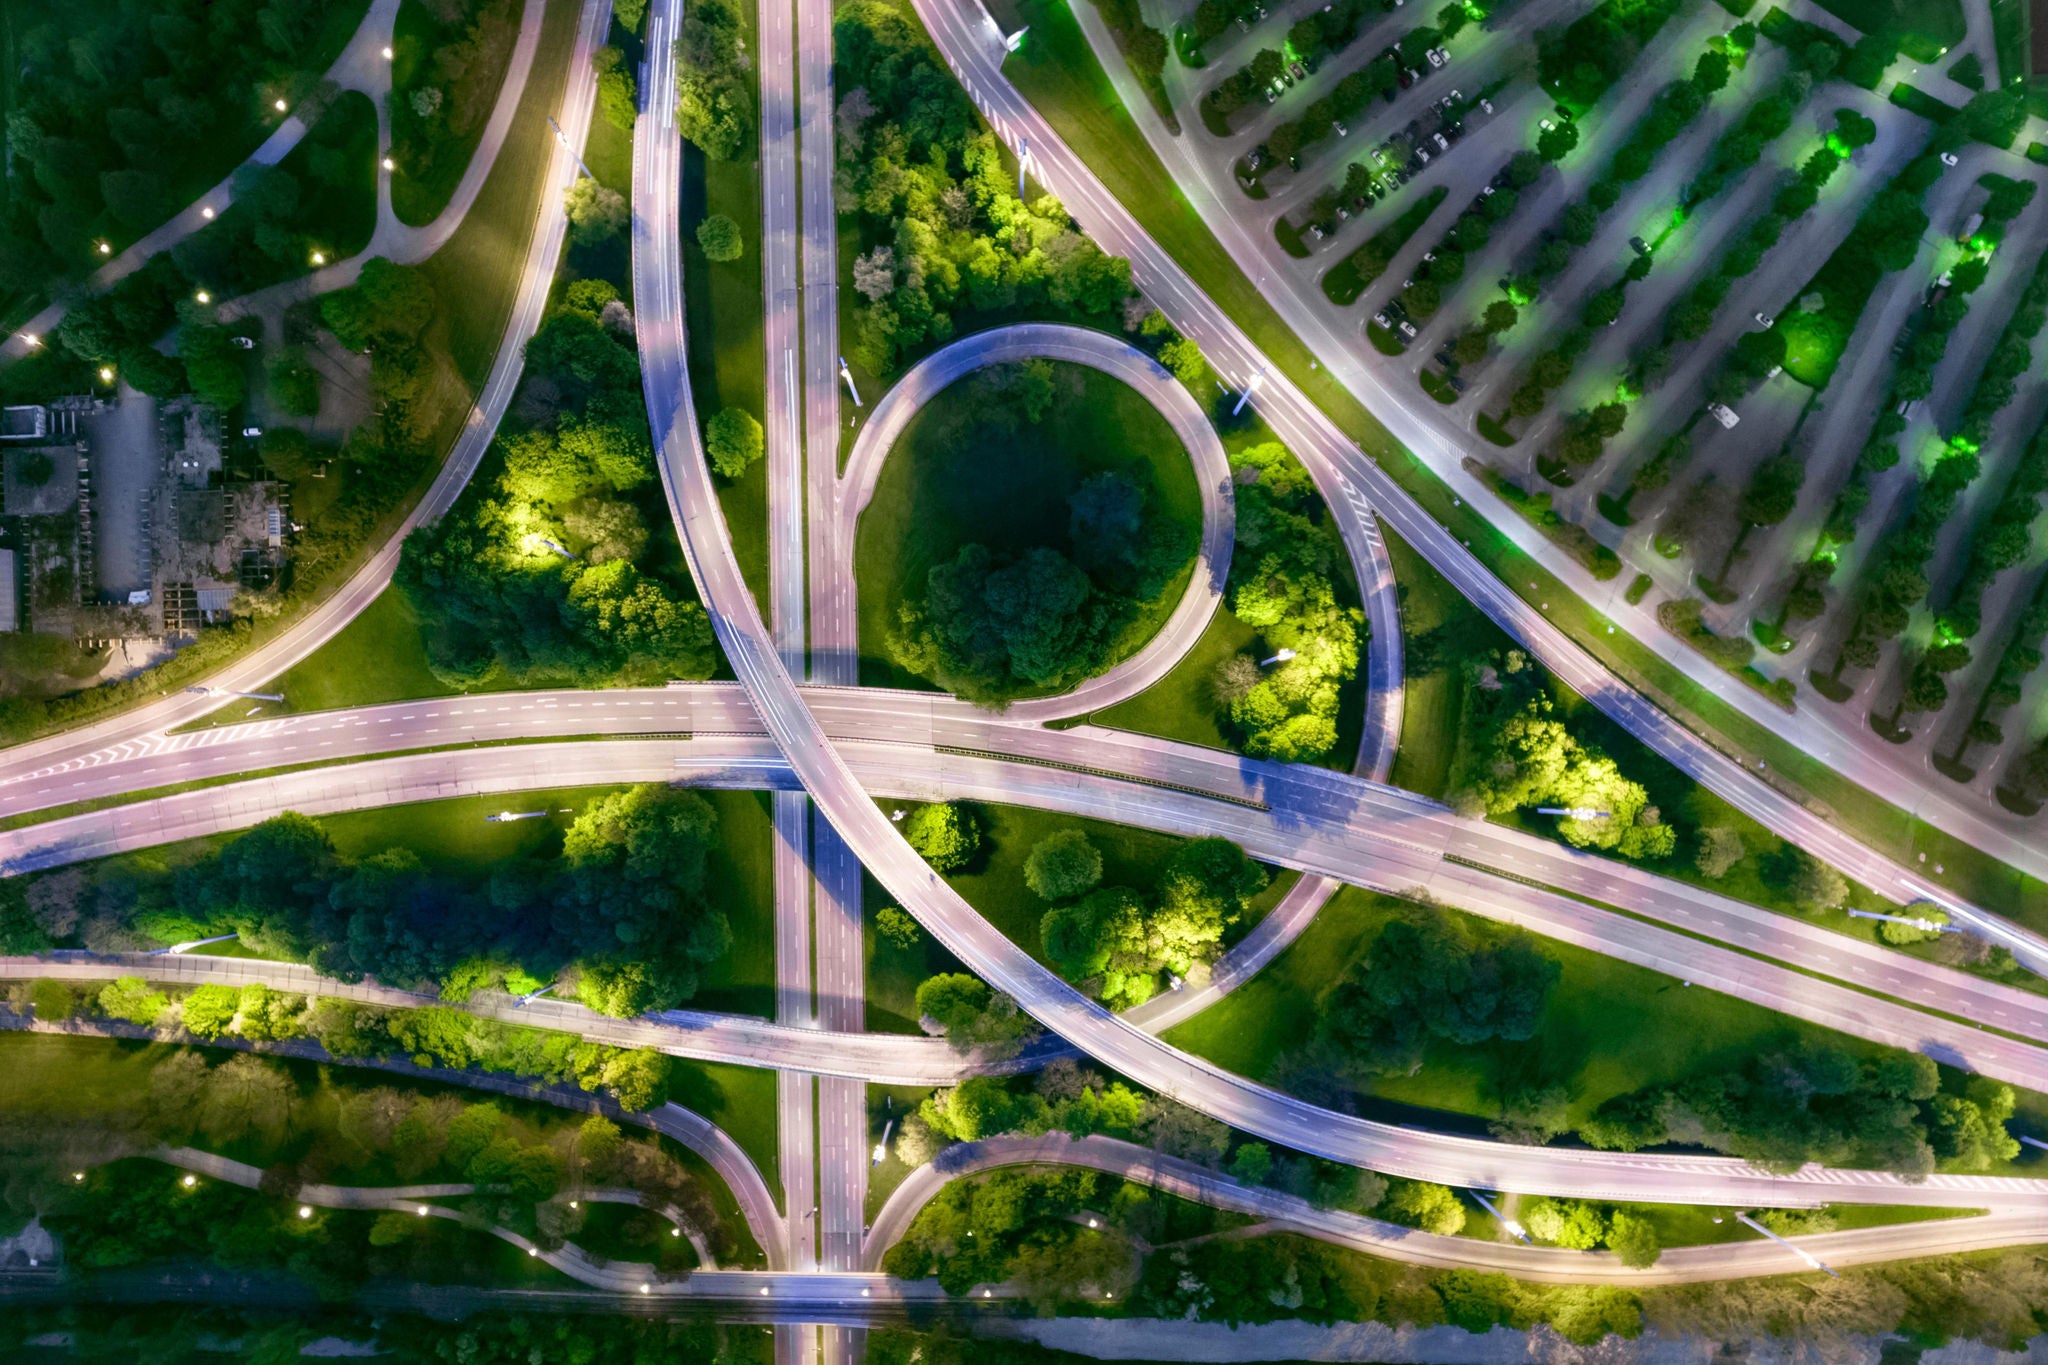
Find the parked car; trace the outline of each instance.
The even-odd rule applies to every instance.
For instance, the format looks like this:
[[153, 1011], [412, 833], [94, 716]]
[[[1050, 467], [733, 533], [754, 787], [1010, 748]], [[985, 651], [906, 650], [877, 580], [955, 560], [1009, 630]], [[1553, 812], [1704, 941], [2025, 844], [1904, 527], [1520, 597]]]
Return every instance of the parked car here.
[[1404, 319], [1398, 323], [1398, 330], [1405, 339], [1412, 340], [1418, 336], [1417, 329], [1409, 322]]
[[1348, 136], [1348, 126], [1340, 119], [1333, 119], [1332, 122], [1333, 129], [1340, 138]]
[[1296, 80], [1305, 79], [1308, 73], [1304, 65], [1298, 60], [1288, 65], [1286, 69], [1288, 74]]
[[1446, 137], [1440, 132], [1433, 136], [1433, 140], [1437, 147], [1440, 155], [1446, 152], [1450, 149], [1450, 143]]
[[1432, 69], [1441, 69], [1447, 65], [1447, 54], [1443, 48], [1439, 47], [1430, 49], [1425, 54], [1427, 61]]
[[1393, 323], [1385, 311], [1381, 310], [1374, 314], [1373, 321], [1384, 329], [1392, 330]]
[[1753, 313], [1753, 317], [1760, 327], [1768, 329], [1774, 326], [1775, 321], [1774, 317], [1759, 310]]
[[1639, 236], [1632, 236], [1629, 240], [1629, 247], [1642, 256], [1648, 256], [1652, 253], [1649, 245]]
[[1733, 429], [1739, 422], [1739, 416], [1725, 405], [1717, 402], [1708, 404], [1707, 411], [1720, 425], [1727, 429]]

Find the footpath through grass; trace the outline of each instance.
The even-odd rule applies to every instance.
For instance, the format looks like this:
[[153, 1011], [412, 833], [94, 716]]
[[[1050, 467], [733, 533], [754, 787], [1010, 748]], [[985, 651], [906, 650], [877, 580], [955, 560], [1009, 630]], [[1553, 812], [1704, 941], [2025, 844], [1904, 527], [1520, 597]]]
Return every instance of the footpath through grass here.
[[1063, 0], [992, 0], [990, 11], [1007, 32], [1029, 22], [1031, 39], [1003, 65], [1005, 73], [1150, 234], [1283, 372], [1402, 487], [1428, 515], [1461, 540], [1517, 594], [1546, 609], [1552, 620], [1610, 672], [1777, 789], [1821, 811], [1850, 833], [1902, 863], [1918, 866], [1925, 853], [1924, 873], [1992, 910], [2048, 930], [2048, 886], [1938, 830], [1849, 780], [1775, 731], [1723, 702], [1642, 643], [1611, 628], [1606, 617], [1533, 561], [1468, 504], [1458, 502], [1434, 473], [1399, 444], [1349, 391], [1314, 363], [1314, 357], [1207, 229], [1121, 104]]
[[[1000, 432], [990, 426], [974, 376], [955, 382], [922, 408], [884, 459], [873, 497], [858, 521], [855, 549], [863, 685], [927, 688], [932, 684], [897, 667], [887, 656], [886, 642], [902, 600], [923, 597], [929, 571], [971, 542], [986, 545], [999, 556], [1042, 546], [1069, 552], [1069, 497], [1090, 475], [1124, 471], [1148, 496], [1153, 513], [1188, 528], [1190, 543], [1198, 543], [1202, 506], [1190, 459], [1171, 427], [1143, 395], [1100, 370], [1061, 362], [1053, 366], [1054, 399], [1042, 420]], [[1188, 578], [1185, 569], [1125, 632], [1112, 664], [1149, 641], [1180, 601]]]

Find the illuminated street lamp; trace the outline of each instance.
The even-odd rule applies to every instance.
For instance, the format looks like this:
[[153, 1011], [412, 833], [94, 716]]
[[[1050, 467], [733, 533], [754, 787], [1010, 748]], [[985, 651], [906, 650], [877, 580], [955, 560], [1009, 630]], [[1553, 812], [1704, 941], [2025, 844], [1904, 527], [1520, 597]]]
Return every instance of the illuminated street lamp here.
[[1586, 821], [1611, 818], [1611, 812], [1582, 807], [1559, 808], [1555, 807], [1539, 807], [1536, 812], [1540, 814], [1557, 815], [1576, 820]]
[[212, 301], [209, 291], [202, 289], [195, 292], [195, 298], [197, 302], [203, 305], [208, 304]]
[[382, 167], [386, 172], [395, 170], [395, 163], [393, 158], [387, 156], [381, 160]]
[[392, 46], [386, 45], [381, 50], [381, 56], [387, 61], [392, 60], [394, 56], [394, 52]]
[[182, 1177], [182, 1185], [188, 1189], [196, 1186], [196, 1176], [188, 1173]]
[[41, 345], [41, 339], [37, 334], [31, 333], [22, 333], [22, 340], [27, 347], [33, 349]]
[[298, 1217], [302, 1220], [309, 1220], [313, 1214], [313, 1210], [311, 1206], [307, 1205], [301, 1205], [298, 1209]]
[[316, 249], [311, 254], [310, 259], [313, 266], [318, 267], [326, 265], [326, 256], [324, 252]]
[[115, 378], [115, 372], [112, 366], [101, 366], [97, 375], [103, 384], [112, 384]]
[[110, 255], [113, 249], [109, 242], [103, 240], [97, 243], [97, 252], [103, 256]]
[[286, 112], [288, 107], [286, 99], [279, 98], [274, 101], [274, 108], [277, 112], [282, 113]]
[[215, 211], [210, 205], [201, 207], [201, 214], [203, 218], [210, 221], [215, 217]]
[[1269, 658], [1260, 661], [1259, 667], [1264, 668], [1277, 663], [1283, 663], [1291, 660], [1296, 657], [1296, 652], [1290, 648], [1282, 648]]

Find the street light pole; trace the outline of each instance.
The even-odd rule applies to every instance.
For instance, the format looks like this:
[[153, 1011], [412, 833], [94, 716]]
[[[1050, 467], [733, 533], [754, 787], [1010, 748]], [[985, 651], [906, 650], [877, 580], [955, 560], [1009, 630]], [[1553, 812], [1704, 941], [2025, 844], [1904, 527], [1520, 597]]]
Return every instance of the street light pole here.
[[1964, 932], [1961, 926], [1937, 922], [1924, 917], [1901, 916], [1849, 908], [1846, 912], [1850, 918], [1867, 919], [1901, 924], [1929, 932]]
[[1252, 395], [1262, 383], [1266, 369], [1262, 366], [1258, 372], [1253, 375], [1247, 384], [1237, 403], [1232, 410], [1233, 417], [1240, 414]]
[[200, 946], [237, 939], [240, 935], [237, 931], [220, 935], [176, 943], [168, 947], [152, 951], [149, 955], [155, 956], [168, 955], [180, 955]]
[[201, 684], [188, 686], [185, 691], [202, 695], [216, 695], [282, 703], [285, 699], [282, 694], [269, 694], [240, 691]]
[[565, 151], [569, 153], [584, 177], [592, 179], [596, 179], [553, 116], [548, 116], [548, 122]]
[[1474, 1188], [1469, 1191], [1473, 1198], [1500, 1223], [1502, 1227], [1524, 1245], [1533, 1246], [1533, 1242], [1519, 1222], [1504, 1215], [1488, 1197], [1484, 1192]]
[[1738, 1212], [1734, 1215], [1739, 1222], [1791, 1251], [1812, 1267], [1825, 1273], [1839, 1280], [1839, 1274], [1812, 1255], [1758, 1222], [1746, 1213]]
[[848, 387], [850, 395], [857, 409], [863, 405], [849, 367], [843, 356], [838, 358], [840, 376]]

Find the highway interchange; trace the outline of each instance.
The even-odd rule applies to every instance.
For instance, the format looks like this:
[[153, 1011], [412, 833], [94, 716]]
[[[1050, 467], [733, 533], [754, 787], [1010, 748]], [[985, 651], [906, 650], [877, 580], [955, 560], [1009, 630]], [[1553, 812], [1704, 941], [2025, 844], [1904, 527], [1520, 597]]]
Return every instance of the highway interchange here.
[[[1164, 673], [1207, 616], [1190, 608], [1113, 683], [991, 717], [941, 697], [852, 689], [851, 523], [885, 441], [862, 435], [841, 474], [831, 164], [830, 32], [824, 6], [762, 7], [764, 194], [764, 268], [769, 344], [772, 621], [765, 621], [735, 562], [701, 447], [684, 354], [671, 55], [676, 6], [657, 0], [650, 13], [649, 99], [635, 141], [634, 299], [646, 392], [664, 482], [691, 567], [740, 684], [619, 693], [444, 699], [172, 734], [215, 704], [184, 695], [7, 753], [0, 816], [299, 763], [349, 762], [150, 799], [0, 833], [0, 862], [13, 871], [251, 823], [286, 806], [313, 812], [571, 781], [676, 780], [778, 787], [779, 1026], [700, 1018], [654, 1024], [547, 1016], [556, 1026], [699, 1033], [698, 1055], [801, 1064], [783, 1071], [783, 1238], [761, 1237], [773, 1267], [855, 1273], [865, 1262], [866, 1079], [959, 1074], [960, 1058], [917, 1040], [861, 1034], [859, 867], [864, 865], [954, 953], [1069, 1043], [1143, 1084], [1287, 1147], [1457, 1185], [1607, 1198], [1742, 1205], [1882, 1201], [1999, 1208], [1998, 1219], [1904, 1226], [1865, 1237], [1867, 1256], [2035, 1238], [2048, 1215], [2048, 1182], [1940, 1176], [1910, 1187], [1881, 1172], [1762, 1173], [1728, 1159], [1524, 1148], [1393, 1128], [1327, 1112], [1222, 1072], [1083, 999], [991, 928], [905, 845], [873, 798], [967, 795], [1049, 806], [1179, 832], [1223, 832], [1262, 859], [1311, 872], [1258, 948], [1269, 960], [1339, 880], [1394, 891], [1411, 889], [1782, 1009], [2048, 1090], [2048, 1002], [1554, 845], [1456, 819], [1436, 804], [1384, 786], [1400, 724], [1400, 618], [1375, 515], [1391, 525], [1558, 674], [1695, 778], [1802, 846], [1898, 899], [1930, 894], [2034, 962], [2048, 961], [2033, 937], [1952, 898], [1783, 797], [1618, 682], [1437, 526], [1277, 370], [1146, 234], [1001, 75], [1002, 37], [973, 0], [921, 0], [920, 17], [1005, 141], [1030, 140], [1032, 169], [1108, 251], [1130, 257], [1140, 286], [1227, 376], [1262, 379], [1254, 403], [1315, 474], [1357, 564], [1373, 627], [1361, 776], [1288, 769], [1116, 732], [1038, 724], [1088, 712]], [[505, 342], [457, 450], [404, 529], [441, 515], [475, 468], [518, 381], [520, 346], [540, 320], [561, 247], [568, 147], [556, 153]], [[222, 672], [218, 686], [252, 688], [312, 653], [387, 585], [402, 534], [302, 622]], [[602, 38], [608, 5], [586, 3], [562, 124], [579, 146], [592, 103], [588, 53]], [[1435, 448], [1442, 438], [1407, 421], [1404, 401], [1356, 366], [1341, 375], [1412, 449]], [[1765, 1243], [1715, 1248], [1719, 1275], [1783, 1269]], [[1204, 565], [1227, 563], [1227, 521], [1205, 505]], [[961, 352], [964, 369], [1019, 353], [994, 333]], [[822, 1344], [837, 1359], [858, 1353], [855, 1329], [832, 1327]], [[817, 1343], [801, 1331], [778, 1337], [778, 1352], [799, 1359]], [[549, 745], [470, 746], [551, 737]]]

